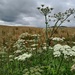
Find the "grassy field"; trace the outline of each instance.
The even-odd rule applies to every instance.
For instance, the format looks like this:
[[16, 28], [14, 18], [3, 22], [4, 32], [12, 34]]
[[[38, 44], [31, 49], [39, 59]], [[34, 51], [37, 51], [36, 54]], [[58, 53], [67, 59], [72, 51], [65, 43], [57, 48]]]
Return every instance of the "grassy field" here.
[[47, 50], [46, 46], [45, 33], [45, 28], [30, 27], [20, 26], [0, 26], [0, 75], [75, 75], [75, 27], [61, 27], [56, 31], [55, 32], [53, 36], [54, 37], [49, 37], [51, 33], [50, 34], [50, 30], [48, 33], [48, 37], [52, 39], [51, 43], [50, 41], [50, 47], [49, 45]]
[[[0, 26], [0, 37], [1, 41], [0, 41], [1, 43], [2, 39], [7, 39], [5, 38], [11, 37], [11, 40], [16, 39], [17, 39], [20, 34], [27, 32], [31, 34], [40, 34], [42, 37], [43, 40], [45, 37], [45, 33], [44, 28], [31, 27], [21, 26]], [[75, 27], [61, 27], [63, 28], [59, 28], [58, 30], [54, 35], [54, 36], [65, 37], [69, 36], [70, 37], [74, 35], [75, 35]], [[49, 33], [50, 35], [50, 32]]]

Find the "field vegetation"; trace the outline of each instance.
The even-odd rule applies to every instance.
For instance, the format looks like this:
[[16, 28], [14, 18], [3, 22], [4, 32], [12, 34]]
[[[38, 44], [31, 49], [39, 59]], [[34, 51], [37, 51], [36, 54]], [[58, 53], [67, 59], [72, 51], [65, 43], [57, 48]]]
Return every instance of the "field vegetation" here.
[[[45, 20], [46, 28], [29, 27], [25, 27], [21, 26], [20, 27], [16, 26], [0, 26], [0, 75], [75, 75], [75, 28], [69, 27], [60, 26], [63, 22], [67, 20], [68, 17], [74, 13], [74, 9], [70, 9], [68, 10], [64, 13], [58, 12], [60, 13], [55, 14], [54, 17], [56, 21], [53, 27], [48, 27], [48, 23], [49, 23], [47, 18], [48, 14], [54, 8], [50, 8], [50, 10], [47, 6], [45, 9], [43, 4], [42, 7], [37, 9], [42, 9], [41, 11], [43, 14], [45, 18]], [[70, 20], [67, 21], [70, 22]]]

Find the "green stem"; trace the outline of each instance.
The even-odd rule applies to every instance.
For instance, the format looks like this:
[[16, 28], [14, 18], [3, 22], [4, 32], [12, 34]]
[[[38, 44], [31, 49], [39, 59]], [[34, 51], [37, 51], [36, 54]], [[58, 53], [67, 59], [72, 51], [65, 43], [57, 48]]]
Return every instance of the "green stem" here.
[[47, 19], [47, 15], [45, 15], [45, 19], [46, 29], [46, 48], [48, 51], [48, 38], [47, 27], [48, 24]]
[[59, 75], [59, 71], [63, 61], [64, 57], [63, 55], [62, 58], [58, 67], [56, 75]]

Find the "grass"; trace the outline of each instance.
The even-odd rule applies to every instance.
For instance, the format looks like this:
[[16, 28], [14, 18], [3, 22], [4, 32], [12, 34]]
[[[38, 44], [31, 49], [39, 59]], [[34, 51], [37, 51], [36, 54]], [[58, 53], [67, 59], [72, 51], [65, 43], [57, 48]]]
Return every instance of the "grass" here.
[[[53, 48], [52, 50], [49, 46], [48, 50], [43, 49], [43, 47], [45, 47], [45, 45], [43, 46], [42, 44], [45, 42], [45, 33], [44, 33], [42, 28], [26, 27], [16, 27], [0, 26], [0, 39], [1, 39], [0, 43], [1, 41], [0, 46], [1, 44], [0, 51], [1, 49], [0, 54], [0, 75], [75, 75], [74, 71], [70, 71], [71, 67], [74, 63], [72, 60], [72, 58], [75, 59], [73, 58], [75, 57], [70, 57], [69, 59], [65, 59], [64, 60], [63, 55], [59, 57], [56, 57], [56, 59], [53, 55]], [[18, 48], [17, 47], [13, 48], [14, 43], [18, 40], [20, 34], [25, 33], [23, 32], [28, 32], [28, 33], [33, 35], [34, 34], [39, 34], [41, 35], [40, 38], [39, 42], [36, 42], [28, 43], [29, 45], [34, 44], [38, 44], [36, 43], [40, 44], [39, 47], [34, 47], [37, 49], [33, 50], [31, 50], [32, 48], [31, 46], [29, 50], [25, 48], [27, 46], [23, 47], [24, 44], [22, 42], [22, 45], [20, 47], [24, 50], [21, 50], [21, 53], [15, 53], [13, 52], [17, 51]], [[68, 41], [72, 40], [71, 41], [71, 42], [75, 40], [69, 35], [73, 35], [71, 34], [75, 35], [74, 30], [75, 32], [75, 29], [73, 28], [61, 28], [63, 29], [59, 29], [57, 33], [54, 34], [54, 36], [64, 36], [66, 38], [64, 42], [61, 42], [53, 41], [54, 45], [58, 43], [64, 44], [68, 44], [68, 45], [72, 46], [74, 45], [69, 43]], [[16, 60], [13, 58], [20, 56], [18, 55], [22, 55], [24, 53], [32, 53], [32, 56], [30, 58], [26, 58], [24, 61]], [[28, 36], [26, 39], [23, 38], [23, 40], [28, 40], [34, 39], [36, 38], [32, 38]], [[13, 57], [8, 57], [11, 55], [13, 55]], [[28, 45], [27, 47], [29, 47]]]

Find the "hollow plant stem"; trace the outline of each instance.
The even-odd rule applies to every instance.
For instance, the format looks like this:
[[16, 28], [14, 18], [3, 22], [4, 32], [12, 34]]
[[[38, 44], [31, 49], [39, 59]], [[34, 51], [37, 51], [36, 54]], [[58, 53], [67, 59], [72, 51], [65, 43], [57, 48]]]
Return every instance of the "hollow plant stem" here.
[[48, 32], [47, 28], [48, 24], [47, 19], [47, 15], [45, 15], [45, 19], [46, 29], [46, 48], [48, 51], [48, 33], [47, 30]]

